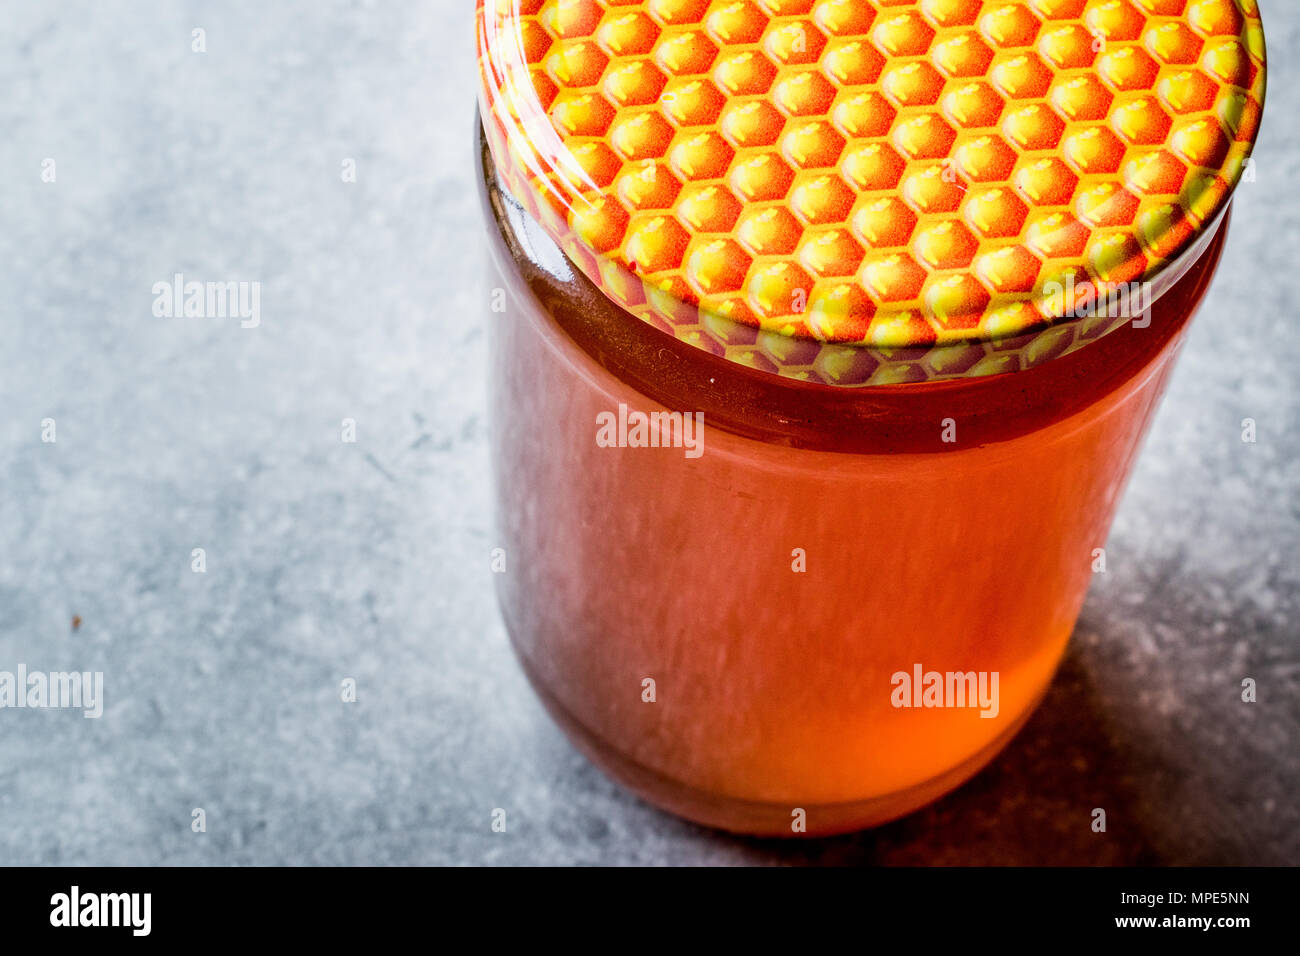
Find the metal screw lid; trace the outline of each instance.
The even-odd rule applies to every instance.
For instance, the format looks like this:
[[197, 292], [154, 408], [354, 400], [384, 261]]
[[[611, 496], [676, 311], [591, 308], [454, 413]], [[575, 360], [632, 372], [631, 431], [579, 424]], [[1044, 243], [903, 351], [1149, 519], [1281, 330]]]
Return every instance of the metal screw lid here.
[[1258, 131], [1265, 89], [1264, 38], [1255, 0], [644, 0], [479, 0], [477, 25], [484, 125], [502, 181], [591, 280], [630, 313], [700, 348], [761, 370], [830, 385], [875, 385], [995, 374], [1023, 369], [1072, 351], [1129, 321], [1129, 290], [1157, 296], [1189, 265], [1241, 178]]

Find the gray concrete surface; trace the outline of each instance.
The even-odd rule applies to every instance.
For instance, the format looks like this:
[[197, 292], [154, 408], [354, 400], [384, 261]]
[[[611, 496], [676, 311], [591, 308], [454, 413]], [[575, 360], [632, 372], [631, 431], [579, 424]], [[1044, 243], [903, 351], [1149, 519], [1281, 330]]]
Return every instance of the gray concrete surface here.
[[[985, 774], [928, 810], [872, 833], [800, 844], [737, 840], [666, 817], [618, 790], [574, 752], [541, 711], [512, 659], [493, 601], [484, 423], [483, 246], [471, 183], [472, 3], [73, 2], [6, 4], [0, 51], [0, 510], [0, 667], [104, 671], [106, 708], [100, 720], [61, 710], [0, 710], [0, 864], [1287, 863], [1300, 863], [1298, 464], [1300, 338], [1292, 279], [1300, 247], [1300, 6], [1263, 0], [1273, 72], [1255, 183], [1244, 187], [1222, 272], [1195, 328], [1109, 543], [1111, 572], [1096, 579], [1064, 669], [1033, 722]], [[261, 324], [153, 317], [151, 287], [174, 275], [261, 282]], [[1108, 833], [1089, 830], [1092, 807], [1109, 808]], [[1258, 680], [1258, 704], [1238, 700], [1243, 676]], [[339, 681], [358, 681], [358, 702], [340, 703]], [[1242, 418], [1258, 420], [1258, 443], [1241, 443]], [[490, 831], [492, 808], [509, 810], [507, 833]], [[357, 442], [340, 442], [341, 419], [357, 420]], [[205, 28], [207, 53], [191, 52], [192, 28]], [[191, 572], [192, 549], [206, 549], [207, 573]], [[343, 159], [356, 160], [357, 183], [341, 182]], [[192, 832], [192, 809], [205, 809], [207, 832]], [[45, 418], [55, 419], [56, 443], [40, 441]], [[56, 182], [41, 181], [44, 159], [55, 159]]]

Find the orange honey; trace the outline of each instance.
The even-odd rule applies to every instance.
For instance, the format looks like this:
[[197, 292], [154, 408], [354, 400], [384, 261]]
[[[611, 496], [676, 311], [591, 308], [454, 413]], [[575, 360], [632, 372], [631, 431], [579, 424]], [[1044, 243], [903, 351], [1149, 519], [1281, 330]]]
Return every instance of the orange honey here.
[[[974, 773], [1014, 733], [1047, 687], [1077, 616], [1122, 489], [1192, 313], [1210, 282], [1222, 237], [1156, 306], [1150, 328], [1116, 331], [1088, 349], [1019, 375], [903, 387], [854, 413], [819, 408], [817, 395], [772, 397], [758, 374], [684, 347], [666, 357], [636, 333], [659, 335], [624, 316], [624, 335], [587, 336], [613, 309], [581, 278], [558, 279], [541, 264], [559, 254], [537, 230], [521, 243], [517, 217], [499, 217], [494, 284], [508, 288], [521, 313], [494, 326], [494, 439], [500, 541], [510, 561], [498, 584], [502, 608], [520, 659], [550, 711], [592, 760], [649, 800], [694, 820], [741, 832], [788, 836], [795, 808], [806, 811], [808, 832], [826, 834], [878, 824], [926, 803]], [[693, 460], [675, 448], [610, 449], [594, 443], [597, 416], [622, 404], [644, 411], [697, 406], [706, 391], [704, 454]], [[999, 671], [999, 714], [987, 720], [972, 710], [892, 708], [890, 676], [916, 663], [930, 669]], [[990, 443], [943, 451], [941, 419], [976, 402], [994, 417], [972, 424]], [[805, 550], [807, 571], [792, 570], [794, 548]], [[656, 681], [656, 702], [642, 701], [645, 678]]]

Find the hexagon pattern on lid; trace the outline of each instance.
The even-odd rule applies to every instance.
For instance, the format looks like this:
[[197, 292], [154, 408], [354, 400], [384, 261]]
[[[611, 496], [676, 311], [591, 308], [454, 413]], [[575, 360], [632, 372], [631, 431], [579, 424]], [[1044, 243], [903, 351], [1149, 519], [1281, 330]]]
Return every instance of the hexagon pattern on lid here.
[[[501, 180], [589, 278], [630, 313], [685, 341], [756, 369], [833, 385], [888, 384], [1010, 372], [1065, 354], [1129, 321], [1079, 302], [1143, 280], [1159, 295], [1179, 270], [1165, 267], [1206, 237], [1243, 173], [1259, 127], [1265, 86], [1264, 39], [1254, 0], [478, 0], [478, 39], [485, 130]], [[1060, 288], [1082, 290], [1067, 314]]]

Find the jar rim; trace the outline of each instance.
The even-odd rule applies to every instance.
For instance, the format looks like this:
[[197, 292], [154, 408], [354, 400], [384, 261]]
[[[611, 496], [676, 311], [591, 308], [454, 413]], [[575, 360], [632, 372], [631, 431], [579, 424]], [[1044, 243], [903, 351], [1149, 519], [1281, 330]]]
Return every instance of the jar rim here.
[[[553, 325], [573, 349], [641, 395], [664, 408], [701, 410], [710, 425], [750, 439], [798, 448], [862, 454], [943, 453], [1004, 441], [1080, 414], [1107, 395], [1157, 371], [1163, 357], [1175, 347], [1207, 291], [1220, 262], [1231, 217], [1231, 208], [1221, 219], [1203, 253], [1163, 300], [1154, 305], [1151, 324], [1144, 328], [1125, 327], [1097, 345], [1021, 372], [920, 383], [872, 385], [849, 389], [759, 371], [693, 347], [635, 318], [587, 279], [513, 195], [504, 190], [476, 119], [479, 194], [497, 272], [506, 282], [507, 314], [496, 322], [545, 322]], [[942, 442], [938, 421], [959, 412], [965, 441], [959, 446]], [[511, 289], [515, 276], [523, 283]]]

